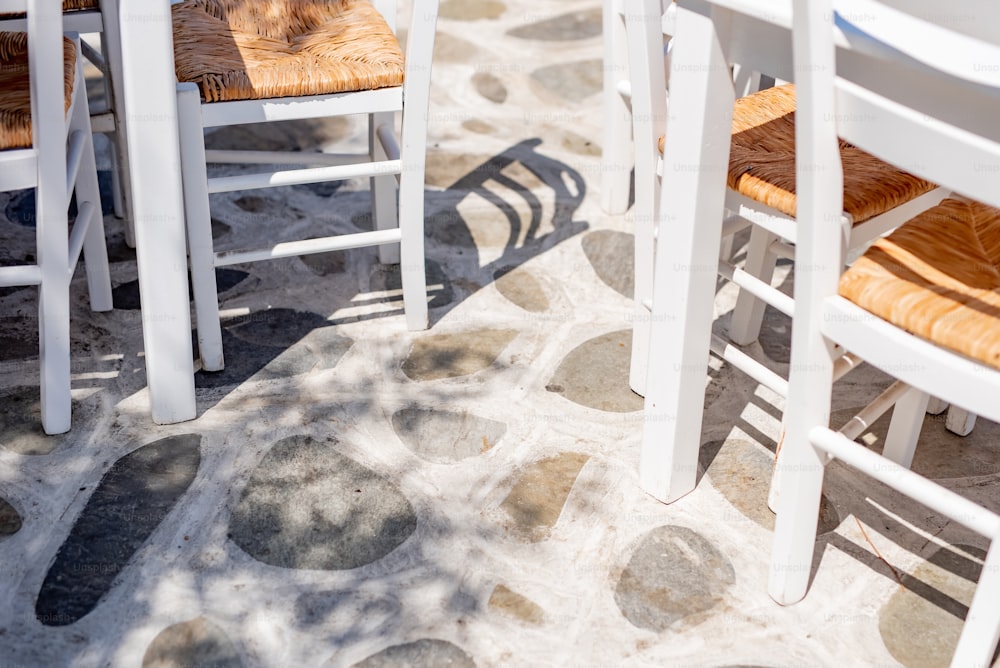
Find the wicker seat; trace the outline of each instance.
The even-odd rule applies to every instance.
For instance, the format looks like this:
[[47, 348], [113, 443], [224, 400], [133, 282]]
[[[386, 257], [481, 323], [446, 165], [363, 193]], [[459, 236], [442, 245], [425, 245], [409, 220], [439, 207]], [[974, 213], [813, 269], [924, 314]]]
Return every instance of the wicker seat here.
[[366, 0], [268, 0], [264, 2], [247, 2], [243, 0], [189, 0], [173, 6], [176, 75], [179, 81], [197, 83], [205, 102], [301, 96], [373, 89], [401, 85], [404, 77], [403, 53], [395, 36], [379, 12]]
[[839, 294], [861, 307], [911, 333], [1000, 370], [1000, 210], [980, 204], [948, 199], [899, 228], [888, 237], [879, 240], [840, 278]]
[[[32, 141], [31, 106], [28, 62], [27, 34], [19, 32], [0, 32], [0, 150], [31, 147]], [[64, 53], [64, 87], [65, 109], [69, 109], [72, 99], [76, 62], [76, 48], [71, 40], [63, 37]]]

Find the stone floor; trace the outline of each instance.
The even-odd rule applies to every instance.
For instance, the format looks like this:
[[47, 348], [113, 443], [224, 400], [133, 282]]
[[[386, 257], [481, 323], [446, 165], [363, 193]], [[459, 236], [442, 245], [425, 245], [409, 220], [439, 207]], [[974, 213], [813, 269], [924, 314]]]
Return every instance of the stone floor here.
[[[834, 465], [828, 476], [818, 553], [822, 556], [808, 597], [793, 608], [776, 607], [765, 592], [773, 518], [764, 503], [782, 406], [776, 397], [716, 360], [707, 368], [706, 418], [698, 489], [673, 505], [662, 505], [639, 491], [636, 474], [643, 402], [627, 388], [632, 281], [630, 220], [600, 211], [601, 25], [598, 0], [443, 0], [435, 65], [426, 197], [431, 329], [410, 334], [403, 324], [397, 274], [366, 249], [220, 270], [227, 369], [198, 376], [198, 419], [180, 425], [154, 426], [148, 417], [134, 256], [124, 243], [121, 222], [108, 216], [116, 310], [91, 314], [79, 271], [73, 289], [74, 427], [68, 435], [45, 437], [38, 429], [35, 290], [0, 290], [0, 666], [738, 666], [947, 666], [986, 546], [981, 538]], [[365, 182], [226, 194], [212, 200], [218, 244], [232, 247], [255, 237], [367, 226]], [[998, 427], [982, 420], [965, 440], [946, 433], [942, 417], [928, 416], [914, 468], [996, 509], [1000, 479]], [[312, 123], [259, 132], [219, 132], [209, 138], [214, 146], [236, 138], [260, 146], [326, 147], [336, 140], [360, 144], [357, 125]], [[0, 262], [21, 263], [33, 252], [30, 194], [0, 195]], [[837, 418], [877, 394], [886, 379], [861, 369], [837, 386]], [[757, 351], [787, 370], [788, 323], [769, 313]], [[734, 294], [723, 288], [718, 298], [719, 327], [725, 327]], [[879, 448], [885, 419], [862, 438]]]

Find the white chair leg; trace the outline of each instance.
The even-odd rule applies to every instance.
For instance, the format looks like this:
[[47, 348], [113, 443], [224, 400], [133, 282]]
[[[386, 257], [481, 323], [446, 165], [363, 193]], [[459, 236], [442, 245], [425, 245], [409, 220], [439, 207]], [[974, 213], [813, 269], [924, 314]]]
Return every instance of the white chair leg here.
[[[113, 307], [111, 285], [107, 251], [92, 135], [90, 131], [88, 102], [85, 94], [81, 94], [76, 97], [70, 122], [71, 131], [81, 131], [84, 141], [75, 188], [78, 212], [83, 212], [85, 202], [91, 202], [94, 207], [94, 213], [88, 225], [83, 247], [91, 306], [93, 311], [110, 311]], [[78, 66], [75, 86], [80, 91], [84, 91], [82, 68]]]
[[949, 406], [948, 402], [932, 396], [929, 400], [927, 408], [927, 413], [933, 415], [938, 415], [946, 410]]
[[177, 85], [177, 101], [181, 163], [185, 209], [199, 351], [203, 370], [217, 371], [224, 369], [224, 362], [214, 262], [214, 256], [203, 132], [200, 121], [200, 94], [195, 84], [182, 83]]
[[[650, 340], [656, 344], [650, 346], [639, 476], [642, 489], [662, 502], [670, 502], [693, 490], [696, 483], [709, 349], [725, 193], [724, 166], [728, 163], [729, 143], [704, 141], [715, 128], [731, 126], [734, 100], [727, 64], [709, 18], [691, 13], [679, 14], [677, 31], [699, 48], [675, 51], [671, 83], [671, 123], [667, 128], [663, 173], [662, 202], [671, 202], [675, 215], [685, 223], [666, 226], [672, 221], [661, 221], [656, 250]], [[675, 121], [692, 130], [682, 135], [670, 133]], [[707, 167], [699, 170], [683, 169], [693, 163]]]
[[[737, 345], [748, 345], [758, 339], [767, 303], [745, 290], [740, 290], [729, 327], [729, 339]], [[777, 237], [763, 228], [754, 226], [751, 231], [744, 270], [768, 284], [772, 279], [777, 259], [769, 249], [770, 245]]]
[[910, 468], [921, 430], [929, 399], [929, 395], [914, 388], [910, 388], [896, 403], [894, 407], [882, 455], [906, 468]]
[[41, 415], [43, 430], [48, 434], [66, 433], [71, 427], [69, 291], [68, 250], [68, 228], [65, 193], [65, 174], [63, 170], [58, 187], [63, 193], [57, 194], [42, 185], [36, 191], [37, 216], [38, 262], [42, 275], [42, 281], [39, 290], [39, 340]]
[[626, 30], [618, 6], [623, 0], [603, 0], [604, 65], [604, 128], [601, 163], [601, 209], [612, 215], [622, 214], [628, 209], [630, 189], [630, 175], [632, 163], [631, 129], [632, 125], [629, 104], [618, 88], [619, 81], [628, 81], [628, 63], [626, 45]]
[[990, 666], [1000, 637], [1000, 545], [1000, 536], [993, 536], [969, 610], [952, 661], [952, 666]]
[[[393, 229], [398, 227], [397, 185], [395, 175], [390, 174], [370, 178], [373, 227], [378, 230]], [[391, 128], [394, 122], [394, 113], [369, 114], [369, 147], [371, 159], [375, 161], [387, 160], [387, 155], [377, 136], [377, 130], [380, 126], [387, 125]], [[394, 244], [378, 246], [379, 260], [382, 264], [398, 264], [400, 260], [400, 248]]]
[[953, 405], [949, 407], [946, 422], [946, 429], [954, 434], [965, 437], [973, 430], [976, 420], [976, 415]]

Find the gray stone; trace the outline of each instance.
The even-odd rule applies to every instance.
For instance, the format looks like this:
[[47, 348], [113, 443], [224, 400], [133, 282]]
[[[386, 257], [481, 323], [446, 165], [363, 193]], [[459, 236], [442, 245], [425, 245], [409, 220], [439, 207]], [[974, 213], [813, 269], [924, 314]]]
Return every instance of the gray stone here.
[[344, 273], [346, 270], [346, 253], [337, 251], [334, 252], [311, 254], [298, 257], [313, 273], [320, 276], [324, 276]]
[[661, 526], [650, 531], [643, 537], [620, 577], [615, 590], [615, 601], [626, 619], [635, 626], [659, 632], [666, 630], [679, 621], [700, 616], [721, 603], [728, 589], [736, 581], [732, 564], [711, 542], [693, 530], [679, 526]]
[[445, 0], [440, 4], [439, 15], [442, 18], [467, 21], [485, 19], [495, 19], [501, 16], [506, 10], [505, 4], [496, 0]]
[[[737, 439], [723, 441], [715, 441], [701, 445], [699, 453], [700, 462], [713, 485], [736, 509], [742, 515], [732, 518], [723, 517], [724, 521], [735, 522], [744, 517], [773, 532], [775, 516], [766, 505], [771, 482], [774, 464], [773, 454], [748, 441]], [[825, 495], [821, 499], [818, 533], [822, 534], [836, 529], [841, 519]]]
[[[434, 57], [434, 62], [453, 63], [465, 63], [474, 61], [479, 58], [481, 53], [478, 47], [474, 44], [459, 37], [439, 31], [435, 38]], [[427, 155], [430, 157], [431, 151]]]
[[492, 609], [511, 617], [530, 624], [539, 625], [544, 621], [544, 610], [533, 601], [511, 590], [504, 585], [500, 584], [495, 587], [490, 597], [488, 605]]
[[61, 626], [73, 623], [91, 612], [113, 585], [117, 576], [127, 565], [132, 556], [155, 530], [194, 480], [200, 461], [200, 434], [184, 434], [164, 438], [141, 447], [116, 461], [103, 476], [58, 552], [46, 575], [37, 598], [35, 610], [37, 619], [46, 626]]
[[[440, 264], [431, 260], [425, 260], [425, 281], [427, 286], [428, 307], [434, 309], [451, 303], [455, 297], [453, 284], [451, 278], [445, 273]], [[391, 265], [376, 263], [371, 268], [369, 279], [370, 291], [389, 291], [401, 296], [402, 284], [402, 278], [399, 265]], [[402, 309], [402, 296], [392, 297]]]
[[581, 241], [581, 248], [600, 280], [620, 294], [630, 299], [634, 298], [634, 234], [608, 230], [598, 230], [584, 235]]
[[[901, 585], [879, 611], [879, 629], [886, 647], [895, 659], [908, 668], [934, 668], [950, 664], [981, 570], [980, 562], [987, 555], [984, 551], [973, 546], [957, 545], [940, 549], [908, 575], [904, 576]], [[845, 611], [844, 618], [850, 619], [850, 611]]]
[[562, 147], [576, 154], [592, 157], [601, 155], [602, 151], [601, 147], [591, 139], [580, 135], [570, 131], [565, 131], [562, 136], [561, 143]]
[[478, 93], [487, 99], [495, 103], [501, 104], [506, 101], [508, 93], [507, 89], [499, 78], [488, 72], [476, 72], [472, 78], [472, 82]]
[[509, 516], [508, 528], [518, 539], [535, 542], [548, 538], [560, 515], [575, 481], [589, 457], [581, 453], [564, 452], [552, 457], [533, 463], [518, 475], [510, 491], [499, 507]]
[[193, 666], [210, 666], [214, 668], [238, 668], [242, 663], [234, 645], [222, 629], [204, 617], [199, 617], [188, 621], [172, 625], [160, 632], [146, 650], [142, 663], [142, 668], [185, 668]]
[[505, 273], [499, 271], [494, 274], [495, 286], [503, 296], [526, 311], [537, 313], [546, 311], [549, 306], [549, 301], [534, 274], [525, 269], [518, 269]]
[[37, 318], [22, 316], [5, 316], [0, 318], [0, 362], [17, 361], [37, 358], [39, 354], [38, 332], [37, 328], [38, 324]]
[[337, 451], [335, 438], [322, 443], [307, 436], [290, 436], [276, 443], [253, 471], [232, 514], [229, 537], [251, 557], [269, 565], [295, 569], [342, 570], [354, 568], [376, 561], [401, 545], [416, 529], [417, 519], [412, 506], [398, 488], [380, 474]]
[[6, 500], [0, 497], [0, 539], [10, 536], [18, 532], [23, 524], [20, 516], [14, 507]]
[[[113, 288], [112, 292], [114, 308], [122, 310], [140, 310], [141, 303], [138, 280], [133, 280], [121, 284]], [[220, 295], [240, 284], [250, 275], [246, 271], [224, 268], [215, 268], [217, 291]], [[189, 285], [189, 299], [193, 299], [193, 294]]]
[[600, 9], [591, 9], [587, 10], [568, 13], [514, 28], [508, 31], [508, 35], [523, 39], [545, 41], [568, 41], [595, 37], [602, 34], [602, 13]]
[[491, 135], [497, 132], [497, 128], [494, 126], [484, 121], [477, 119], [470, 119], [462, 122], [462, 128], [471, 132], [482, 134]]
[[486, 452], [495, 446], [508, 429], [504, 423], [477, 416], [470, 413], [411, 407], [397, 411], [392, 417], [393, 429], [406, 446], [425, 459], [439, 463], [451, 463]]
[[323, 146], [346, 138], [351, 132], [351, 121], [343, 116], [326, 118], [229, 126], [217, 129], [207, 135], [205, 142], [206, 149], [243, 149], [279, 151], [314, 151]]
[[629, 412], [643, 410], [643, 399], [629, 388], [628, 378], [631, 349], [632, 329], [611, 332], [588, 340], [569, 352], [556, 370], [546, 389], [560, 394], [569, 400], [588, 407], [611, 412]]
[[[425, 174], [427, 185], [440, 188], [449, 188], [457, 182], [480, 169], [493, 169], [490, 155], [471, 153], [458, 153], [441, 150], [442, 151], [428, 151], [426, 159]], [[433, 232], [437, 223], [432, 215], [427, 223], [428, 232]], [[449, 215], [455, 215], [454, 211], [450, 211]]]
[[291, 220], [301, 220], [305, 215], [302, 211], [290, 206], [284, 201], [274, 196], [269, 197], [258, 195], [244, 195], [232, 201], [245, 214], [230, 214], [227, 218], [228, 222], [235, 224], [241, 224], [257, 222], [272, 223]]
[[[0, 400], [0, 447], [20, 455], [48, 455], [62, 445], [72, 441], [71, 433], [54, 435], [46, 435], [41, 424], [40, 396], [38, 387], [16, 387], [4, 393]], [[37, 368], [37, 361], [33, 361], [30, 365]]]
[[423, 639], [408, 643], [391, 646], [355, 664], [352, 668], [437, 668], [441, 667], [464, 668], [475, 668], [476, 663], [464, 650], [449, 642], [436, 639]]
[[454, 334], [434, 334], [422, 337], [414, 341], [407, 356], [402, 365], [403, 372], [412, 380], [423, 381], [458, 377], [472, 374], [488, 368], [495, 362], [504, 349], [518, 334], [517, 330], [509, 329], [474, 329]]
[[550, 94], [567, 101], [574, 103], [581, 102], [590, 96], [599, 93], [602, 88], [602, 73], [603, 63], [599, 60], [588, 60], [544, 66], [533, 71], [531, 76], [536, 84], [535, 90], [540, 94]]

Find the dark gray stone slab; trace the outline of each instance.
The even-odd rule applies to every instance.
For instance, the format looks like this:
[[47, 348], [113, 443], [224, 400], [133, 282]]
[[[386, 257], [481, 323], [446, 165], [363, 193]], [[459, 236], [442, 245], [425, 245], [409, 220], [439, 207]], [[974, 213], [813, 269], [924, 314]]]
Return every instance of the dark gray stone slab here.
[[91, 612], [110, 589], [133, 555], [155, 530], [194, 480], [200, 461], [200, 434], [185, 434], [161, 439], [141, 447], [116, 461], [102, 478], [57, 554], [40, 589], [35, 609], [38, 620], [48, 626], [61, 626], [71, 624]]
[[632, 332], [628, 329], [616, 331], [593, 338], [581, 344], [567, 354], [556, 370], [546, 389], [584, 406], [611, 412], [629, 412], [643, 410], [643, 398], [631, 391], [628, 380]]
[[635, 626], [661, 632], [679, 621], [709, 611], [721, 602], [728, 589], [736, 581], [732, 563], [708, 540], [693, 530], [679, 526], [661, 526], [650, 531], [643, 537], [622, 573], [616, 586], [614, 597], [623, 615]]
[[602, 34], [602, 13], [599, 8], [582, 11], [568, 13], [538, 21], [509, 30], [508, 35], [523, 39], [554, 42], [559, 41], [568, 41], [595, 37]]
[[[138, 280], [132, 280], [114, 287], [112, 291], [114, 309], [131, 310], [137, 310], [141, 308], [141, 303]], [[239, 270], [226, 268], [215, 269], [217, 293], [221, 294], [235, 287], [249, 276], [247, 272]], [[189, 299], [193, 299], [193, 294], [189, 285]]]
[[633, 234], [609, 230], [598, 230], [586, 234], [581, 241], [582, 250], [601, 281], [625, 297], [632, 299], [634, 295], [634, 249], [635, 243]]
[[306, 215], [301, 211], [291, 206], [281, 199], [253, 194], [239, 197], [232, 202], [246, 214], [229, 218], [229, 222], [237, 224], [242, 222], [265, 221], [300, 220]]
[[355, 664], [352, 668], [436, 668], [441, 667], [464, 668], [475, 668], [476, 664], [470, 655], [456, 645], [446, 641], [435, 639], [422, 639], [409, 643], [391, 646]]
[[[72, 431], [66, 434], [50, 435], [45, 434], [41, 424], [40, 396], [38, 387], [16, 387], [0, 395], [0, 446], [9, 451], [22, 455], [48, 455], [62, 445], [72, 441]], [[31, 365], [37, 367], [37, 361], [32, 361]]]
[[415, 453], [428, 460], [439, 463], [451, 463], [487, 452], [496, 445], [506, 432], [506, 424], [478, 416], [464, 411], [460, 412], [411, 407], [395, 412], [392, 417], [393, 429], [405, 445]]
[[38, 320], [34, 317], [8, 315], [0, 318], [0, 362], [4, 362], [37, 358], [39, 354], [38, 328]]
[[22, 520], [16, 509], [6, 500], [0, 497], [0, 540], [18, 532], [22, 525]]
[[509, 517], [508, 530], [519, 539], [532, 542], [541, 541], [548, 537], [560, 515], [579, 472], [589, 459], [588, 455], [572, 452], [564, 452], [555, 456], [531, 464], [518, 474], [510, 492], [500, 505], [500, 509]]
[[518, 334], [518, 330], [486, 328], [470, 330], [455, 334], [434, 334], [422, 337], [414, 341], [407, 356], [402, 365], [403, 372], [412, 380], [423, 381], [458, 377], [472, 374], [490, 367], [505, 348]]
[[322, 443], [307, 436], [290, 436], [276, 443], [253, 471], [232, 514], [229, 537], [251, 557], [269, 565], [295, 569], [340, 570], [355, 568], [378, 560], [402, 544], [416, 529], [417, 519], [411, 504], [395, 485], [375, 471], [338, 452], [334, 438]]
[[[428, 308], [437, 308], [451, 303], [455, 298], [454, 288], [451, 279], [445, 272], [440, 264], [431, 260], [425, 260], [425, 277], [428, 288], [427, 293], [429, 299]], [[370, 290], [375, 291], [398, 291], [402, 289], [402, 278], [399, 265], [386, 265], [377, 263], [371, 268], [370, 279]], [[401, 297], [396, 297], [398, 304], [402, 307]]]
[[[292, 377], [318, 368], [333, 368], [353, 345], [353, 339], [337, 334], [333, 325], [323, 317], [314, 313], [274, 308], [223, 321], [223, 347], [226, 365], [224, 370], [216, 372], [198, 371], [195, 375], [196, 388], [211, 389], [237, 385], [254, 376], [261, 380]], [[314, 338], [308, 345], [297, 345], [307, 335], [318, 329], [323, 329], [322, 335]]]
[[160, 632], [147, 649], [143, 657], [142, 668], [187, 668], [192, 667], [237, 668], [243, 664], [232, 642], [222, 629], [203, 616], [188, 621], [172, 625]]

